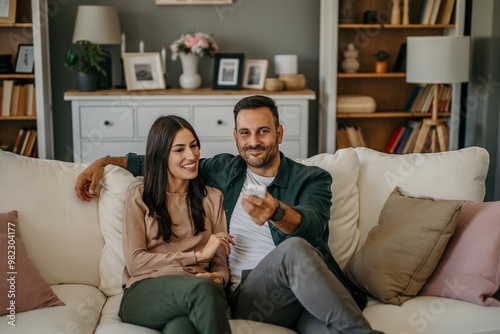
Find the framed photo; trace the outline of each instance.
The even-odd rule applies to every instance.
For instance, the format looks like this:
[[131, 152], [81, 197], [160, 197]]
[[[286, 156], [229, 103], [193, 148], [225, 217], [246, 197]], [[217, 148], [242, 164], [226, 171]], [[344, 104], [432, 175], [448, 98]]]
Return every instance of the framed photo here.
[[221, 4], [232, 4], [233, 0], [156, 0], [156, 5], [190, 5]]
[[215, 61], [213, 78], [212, 89], [220, 89], [237, 90], [241, 89], [242, 76], [244, 61], [244, 54], [240, 53], [216, 53], [215, 56]]
[[15, 73], [34, 73], [34, 49], [32, 44], [20, 44], [18, 47], [17, 55], [15, 63]]
[[242, 87], [252, 89], [264, 89], [264, 83], [267, 73], [268, 64], [268, 60], [245, 60], [244, 65], [244, 73]]
[[16, 5], [17, 1], [15, 0], [0, 0], [0, 23], [13, 23], [15, 22], [16, 10]]
[[162, 68], [160, 54], [159, 52], [153, 52], [149, 53], [123, 53], [123, 64], [127, 90], [144, 90], [165, 89], [165, 83]]

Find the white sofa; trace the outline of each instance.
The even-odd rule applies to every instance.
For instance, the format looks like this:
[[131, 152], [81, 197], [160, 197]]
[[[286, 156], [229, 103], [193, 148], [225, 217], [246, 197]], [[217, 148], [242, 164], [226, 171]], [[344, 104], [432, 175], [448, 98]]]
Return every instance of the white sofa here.
[[[121, 251], [121, 213], [123, 201], [129, 185], [138, 180], [121, 168], [108, 166], [102, 182], [101, 198], [88, 203], [79, 201], [74, 190], [77, 176], [87, 165], [26, 158], [0, 151], [0, 213], [18, 209], [19, 232], [30, 258], [57, 295], [67, 305], [29, 311], [16, 314], [16, 327], [9, 326], [6, 320], [0, 321], [0, 333], [159, 333], [153, 330], [122, 323], [117, 316], [121, 295], [120, 289], [123, 258]], [[335, 154], [323, 154], [299, 161], [307, 164], [321, 166], [333, 174], [332, 216], [330, 223], [330, 246], [342, 269], [356, 251], [360, 249], [370, 229], [377, 224], [379, 214], [387, 197], [397, 184], [411, 194], [442, 198], [482, 201], [485, 190], [484, 183], [489, 163], [487, 151], [480, 148], [469, 148], [458, 151], [434, 154], [388, 155], [362, 148], [340, 150]], [[375, 329], [394, 334], [413, 333], [500, 333], [500, 307], [487, 307], [452, 299], [419, 296], [406, 302], [401, 306], [389, 305], [370, 299], [364, 314]], [[294, 333], [287, 329], [251, 321], [231, 320], [233, 333]]]

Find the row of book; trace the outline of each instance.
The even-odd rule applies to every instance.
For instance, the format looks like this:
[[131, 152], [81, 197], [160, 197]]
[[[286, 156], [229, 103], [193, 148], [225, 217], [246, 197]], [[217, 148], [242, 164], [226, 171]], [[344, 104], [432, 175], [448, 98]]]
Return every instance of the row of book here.
[[3, 84], [0, 88], [0, 105], [1, 109], [0, 116], [36, 116], [36, 101], [34, 84], [31, 83], [22, 85], [14, 84], [14, 80], [4, 80]]
[[362, 135], [359, 127], [355, 126], [344, 125], [340, 125], [336, 133], [336, 143], [337, 149], [352, 147], [365, 147], [366, 145], [365, 141]]
[[[406, 105], [405, 110], [409, 112], [418, 112], [425, 113], [432, 112], [433, 107], [434, 93], [434, 84], [429, 84], [427, 85], [416, 85]], [[452, 87], [448, 85], [439, 85], [438, 92], [438, 112], [448, 112], [450, 109], [452, 93]]]
[[20, 155], [37, 158], [38, 157], [37, 136], [37, 131], [33, 129], [28, 129], [22, 128], [19, 132], [14, 146], [12, 152]]
[[[398, 154], [402, 154], [413, 153], [418, 136], [421, 129], [422, 121], [410, 120], [407, 126], [397, 126], [392, 133], [388, 142], [385, 148], [385, 152], [389, 153]], [[426, 152], [430, 152], [431, 148], [431, 130], [428, 133], [421, 151], [416, 153]], [[445, 132], [446, 142], [448, 135], [449, 128], [445, 127]]]
[[431, 25], [434, 24], [449, 24], [453, 13], [453, 9], [455, 4], [455, 0], [424, 0], [422, 4], [421, 12], [419, 22], [421, 24]]

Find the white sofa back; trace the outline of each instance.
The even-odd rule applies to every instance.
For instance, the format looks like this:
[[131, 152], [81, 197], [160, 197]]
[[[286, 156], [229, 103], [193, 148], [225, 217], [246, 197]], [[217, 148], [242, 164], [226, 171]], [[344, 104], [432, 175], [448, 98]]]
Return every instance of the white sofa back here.
[[104, 244], [104, 240], [99, 229], [98, 202], [94, 201], [90, 203], [80, 201], [75, 194], [74, 190], [77, 176], [87, 166], [79, 164], [28, 158], [19, 156], [8, 152], [0, 151], [0, 212], [18, 210], [18, 225], [20, 235], [26, 247], [28, 255], [36, 267], [50, 285], [65, 283], [84, 284], [95, 286], [99, 286], [99, 265], [101, 254]]

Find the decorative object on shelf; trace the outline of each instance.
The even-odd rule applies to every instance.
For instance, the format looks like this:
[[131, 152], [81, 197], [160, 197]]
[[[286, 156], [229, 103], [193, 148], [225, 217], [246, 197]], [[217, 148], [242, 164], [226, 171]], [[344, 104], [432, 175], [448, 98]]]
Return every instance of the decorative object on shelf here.
[[245, 60], [244, 65], [244, 71], [242, 87], [250, 89], [264, 89], [264, 82], [267, 74], [268, 62], [266, 59], [261, 60], [251, 59], [249, 60]]
[[432, 114], [432, 118], [423, 120], [423, 123], [418, 135], [414, 150], [415, 153], [420, 153], [430, 133], [431, 152], [448, 151], [446, 124], [446, 120], [442, 120], [438, 119], [438, 86], [443, 83], [452, 83], [465, 82], [469, 80], [469, 60], [470, 36], [433, 36], [431, 37], [408, 37], [407, 42], [408, 46], [407, 67], [407, 72], [406, 81], [410, 83], [430, 83], [434, 84], [434, 96]]
[[376, 102], [374, 98], [370, 96], [360, 95], [337, 95], [337, 113], [371, 113], [376, 111]]
[[285, 55], [275, 55], [274, 57], [275, 73], [276, 75], [285, 74], [297, 74], [298, 72], [298, 56], [294, 54], [289, 54]]
[[214, 72], [213, 76], [212, 89], [222, 89], [237, 90], [241, 89], [243, 69], [244, 65], [244, 53], [217, 53], [215, 56]]
[[376, 24], [378, 23], [377, 16], [377, 12], [373, 10], [369, 10], [365, 11], [363, 16], [364, 20], [364, 24]]
[[12, 61], [12, 55], [10, 54], [0, 54], [0, 74], [11, 73], [13, 72]]
[[265, 80], [264, 89], [267, 91], [279, 91], [283, 90], [285, 85], [284, 81], [276, 78], [266, 78]]
[[281, 74], [280, 76], [279, 74], [279, 79], [283, 81], [285, 84], [285, 89], [288, 90], [300, 90], [305, 88], [306, 82], [305, 76], [302, 74], [293, 74], [295, 75], [287, 74]]
[[33, 44], [19, 44], [17, 54], [15, 65], [15, 73], [22, 73], [29, 74], [34, 73], [34, 53]]
[[144, 41], [142, 40], [140, 40], [139, 45], [139, 53], [144, 53], [145, 48], [144, 43]]
[[403, 0], [403, 14], [402, 23], [403, 25], [407, 25], [410, 24], [409, 15], [409, 4], [410, 0]]
[[400, 0], [392, 0], [391, 19], [390, 24], [395, 24], [393, 25], [400, 24], [401, 22], [401, 15], [400, 4]]
[[341, 0], [340, 2], [340, 6], [339, 15], [340, 13], [339, 22], [342, 24], [349, 24], [354, 23], [353, 16], [353, 4], [356, 0]]
[[375, 73], [383, 73], [387, 72], [387, 61], [385, 60], [389, 59], [389, 55], [386, 51], [382, 50], [381, 50], [374, 54], [374, 56], [377, 60], [377, 62], [375, 62]]
[[172, 52], [172, 60], [176, 60], [178, 55], [180, 55], [183, 72], [180, 77], [179, 80], [180, 87], [186, 89], [194, 89], [200, 87], [201, 83], [201, 77], [197, 72], [199, 58], [204, 56], [213, 57], [219, 50], [218, 46], [213, 36], [205, 33], [197, 32], [180, 35], [180, 38], [175, 41], [170, 45], [170, 49]]
[[[88, 41], [94, 44], [101, 45], [117, 45], [122, 44], [122, 39], [120, 26], [117, 9], [112, 6], [103, 6], [85, 5], [78, 7], [73, 36], [73, 43], [77, 43], [80, 41]], [[102, 49], [99, 65], [104, 71], [99, 71], [98, 84], [98, 89], [108, 89], [112, 87], [112, 72], [111, 53]]]
[[156, 0], [156, 5], [199, 5], [218, 4], [232, 4], [233, 0]]
[[342, 69], [343, 69], [345, 73], [355, 73], [359, 70], [360, 64], [357, 58], [358, 58], [359, 54], [355, 47], [354, 43], [350, 43], [347, 45], [347, 49], [343, 51], [344, 59], [342, 63]]
[[0, 23], [13, 23], [15, 22], [16, 12], [16, 7], [17, 1], [15, 0], [4, 0], [1, 2], [0, 19]]
[[161, 51], [160, 52], [162, 67], [164, 78], [166, 83], [166, 77], [167, 73], [166, 66], [167, 65], [166, 60], [167, 52], [165, 48], [166, 47], [162, 47]]
[[152, 52], [148, 53], [124, 53], [124, 68], [127, 90], [145, 90], [164, 89], [165, 85], [160, 56], [160, 52]]
[[77, 42], [81, 50], [81, 56], [76, 55], [72, 50], [67, 50], [65, 57], [65, 66], [68, 70], [77, 71], [77, 83], [80, 91], [95, 91], [98, 87], [98, 72], [106, 76], [106, 73], [99, 62], [103, 59], [103, 53], [99, 46], [90, 42], [90, 41], [83, 40]]

